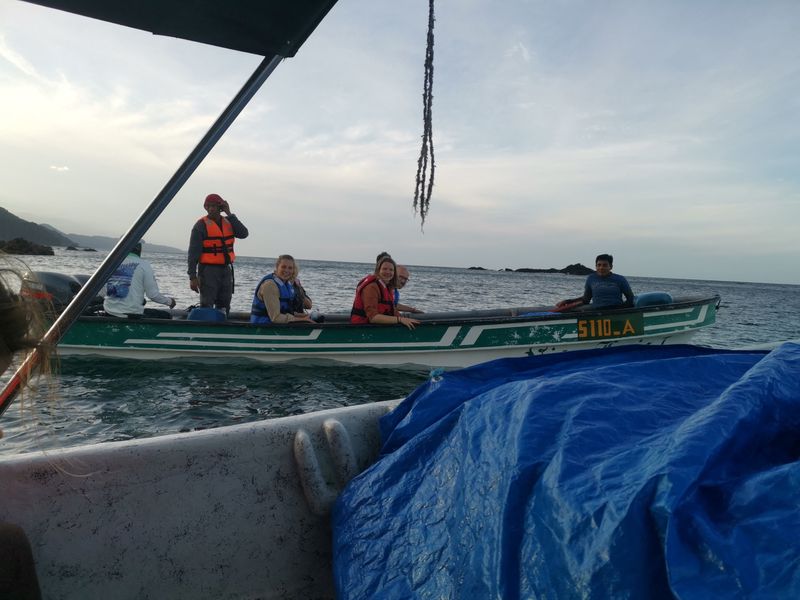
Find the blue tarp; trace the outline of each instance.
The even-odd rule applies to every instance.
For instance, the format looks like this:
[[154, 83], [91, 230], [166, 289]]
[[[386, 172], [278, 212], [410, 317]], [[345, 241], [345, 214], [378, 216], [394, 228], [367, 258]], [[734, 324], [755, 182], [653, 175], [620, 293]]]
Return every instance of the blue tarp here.
[[724, 351], [687, 346], [630, 347], [501, 360], [445, 374], [421, 386], [381, 422], [382, 450], [379, 460], [347, 486], [334, 507], [334, 574], [338, 599], [391, 598], [800, 598], [800, 344], [785, 344], [770, 353]]

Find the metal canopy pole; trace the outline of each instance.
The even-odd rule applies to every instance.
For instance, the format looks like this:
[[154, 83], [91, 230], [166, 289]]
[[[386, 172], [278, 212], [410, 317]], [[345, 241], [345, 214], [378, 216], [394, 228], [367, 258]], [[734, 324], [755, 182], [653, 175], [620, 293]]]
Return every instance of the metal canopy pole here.
[[144, 235], [230, 126], [284, 57], [274, 55], [265, 58], [194, 149], [129, 230], [125, 233], [95, 272], [45, 334], [37, 347], [30, 353], [0, 394], [0, 416], [6, 410], [18, 392], [21, 384], [41, 361], [41, 346], [55, 347], [72, 323], [78, 318], [133, 247]]

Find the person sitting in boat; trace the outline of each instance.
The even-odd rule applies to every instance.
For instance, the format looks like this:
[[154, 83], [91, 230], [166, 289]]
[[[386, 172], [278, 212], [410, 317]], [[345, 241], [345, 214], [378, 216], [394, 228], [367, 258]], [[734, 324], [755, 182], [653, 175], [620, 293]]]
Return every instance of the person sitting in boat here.
[[[46, 319], [41, 306], [33, 302], [24, 302], [9, 286], [6, 280], [7, 274], [13, 274], [23, 281], [23, 273], [28, 270], [24, 264], [0, 254], [0, 267], [5, 274], [0, 280], [0, 374], [10, 366], [14, 353], [35, 350], [40, 353], [37, 373], [48, 373], [50, 363], [50, 354], [46, 345], [39, 345], [39, 340], [46, 330]], [[41, 595], [30, 542], [24, 530], [16, 524], [0, 521], [0, 598], [39, 599]], [[32, 372], [22, 370], [20, 388], [26, 385]], [[3, 401], [7, 401], [4, 390]]]
[[556, 304], [557, 309], [571, 308], [590, 303], [593, 308], [617, 308], [627, 306], [633, 306], [634, 296], [631, 287], [625, 277], [611, 272], [613, 265], [613, 256], [609, 254], [599, 254], [595, 260], [596, 272], [591, 274], [587, 278], [583, 296], [578, 298], [563, 300]]
[[313, 307], [313, 302], [302, 285], [298, 277], [300, 266], [297, 260], [294, 260], [294, 268], [292, 276], [289, 280], [295, 291], [295, 298], [292, 307], [292, 312], [299, 313], [303, 313]]
[[296, 311], [297, 306], [297, 293], [292, 281], [297, 270], [296, 263], [292, 255], [281, 255], [276, 260], [274, 272], [263, 277], [255, 289], [251, 310], [250, 322], [262, 324], [271, 323], [287, 323], [301, 321], [311, 322], [310, 316], [301, 311]]
[[395, 261], [388, 255], [378, 261], [373, 274], [365, 277], [358, 283], [351, 311], [350, 322], [357, 324], [370, 324], [390, 325], [401, 324], [412, 330], [420, 321], [399, 314], [394, 299], [394, 291], [397, 285], [397, 269]]
[[410, 278], [410, 271], [403, 265], [397, 265], [397, 286], [394, 291], [395, 303], [398, 311], [416, 314], [421, 314], [424, 312], [410, 305], [407, 305], [400, 303], [400, 290], [406, 285]]
[[177, 303], [174, 298], [161, 294], [151, 266], [147, 261], [141, 258], [142, 242], [136, 244], [128, 255], [111, 276], [106, 284], [103, 306], [104, 311], [109, 315], [121, 318], [136, 318], [144, 316], [150, 318], [171, 318], [171, 314], [163, 310], [145, 308], [145, 296], [152, 301], [174, 308]]
[[[411, 306], [402, 304], [400, 302], [400, 289], [402, 289], [408, 281], [410, 277], [410, 273], [406, 267], [402, 265], [397, 265], [397, 286], [394, 290], [394, 294], [395, 304], [398, 310], [402, 312], [418, 313], [422, 313], [424, 312]], [[383, 251], [376, 256], [376, 266], [385, 258], [391, 258], [390, 253]]]
[[211, 193], [206, 198], [204, 204], [207, 215], [196, 222], [191, 231], [188, 253], [188, 272], [191, 290], [200, 294], [199, 303], [200, 307], [223, 309], [228, 315], [234, 288], [233, 264], [235, 260], [234, 243], [235, 238], [245, 239], [249, 234], [248, 230], [230, 210], [229, 203], [217, 194]]

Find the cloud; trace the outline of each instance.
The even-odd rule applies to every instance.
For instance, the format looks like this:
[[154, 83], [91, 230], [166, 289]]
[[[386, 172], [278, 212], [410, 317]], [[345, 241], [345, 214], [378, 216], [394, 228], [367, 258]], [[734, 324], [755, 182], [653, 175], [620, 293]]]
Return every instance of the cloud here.
[[531, 61], [531, 57], [530, 53], [528, 49], [523, 43], [518, 41], [509, 48], [506, 52], [506, 57], [509, 58], [520, 57], [524, 63], [528, 63]]
[[[182, 246], [204, 196], [211, 190], [229, 196], [254, 235], [242, 242], [245, 253], [268, 256], [292, 249], [302, 238], [305, 258], [359, 259], [373, 245], [389, 244], [408, 261], [426, 264], [550, 267], [611, 251], [633, 272], [646, 273], [650, 264], [675, 277], [688, 265], [711, 274], [728, 267], [724, 255], [783, 256], [788, 264], [799, 260], [794, 230], [800, 216], [800, 126], [796, 122], [800, 46], [794, 41], [800, 12], [786, 4], [764, 11], [747, 5], [675, 3], [598, 7], [590, 2], [451, 2], [437, 9], [433, 128], [437, 167], [431, 212], [423, 235], [410, 207], [420, 143], [426, 14], [387, 0], [374, 0], [365, 8], [339, 3], [294, 59], [283, 62], [147, 235], [156, 242]], [[255, 57], [160, 37], [83, 19], [80, 39], [56, 33], [79, 18], [14, 2], [0, 26], [0, 114], [0, 158], [8, 173], [3, 185], [28, 205], [73, 217], [75, 207], [50, 200], [80, 196], [87, 214], [103, 214], [102, 222], [84, 221], [81, 226], [124, 231], [192, 149], [258, 62]], [[61, 177], [58, 165], [69, 165], [70, 177]], [[697, 255], [715, 257], [706, 267]]]
[[21, 55], [8, 46], [6, 42], [5, 36], [0, 34], [0, 58], [6, 61], [25, 75], [30, 78], [39, 79], [40, 77], [33, 65]]

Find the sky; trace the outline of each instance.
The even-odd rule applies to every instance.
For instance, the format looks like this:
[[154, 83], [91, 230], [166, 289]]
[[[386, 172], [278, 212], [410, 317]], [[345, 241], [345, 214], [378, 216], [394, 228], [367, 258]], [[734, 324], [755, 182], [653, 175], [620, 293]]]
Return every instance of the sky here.
[[[800, 284], [800, 3], [795, 1], [703, 0], [436, 0], [432, 132], [437, 166], [430, 210], [423, 230], [412, 205], [422, 130], [422, 100], [428, 0], [340, 0], [294, 58], [284, 60], [146, 235], [146, 241], [184, 248], [208, 192], [221, 194], [251, 233], [235, 245], [240, 255], [369, 262], [383, 249], [405, 264], [489, 268], [559, 268], [578, 262], [591, 266], [598, 253], [613, 253], [615, 271], [624, 275]], [[134, 223], [262, 60], [254, 55], [146, 33], [13, 0], [0, 0], [0, 206], [27, 220], [52, 225], [67, 233], [120, 236]]]

